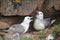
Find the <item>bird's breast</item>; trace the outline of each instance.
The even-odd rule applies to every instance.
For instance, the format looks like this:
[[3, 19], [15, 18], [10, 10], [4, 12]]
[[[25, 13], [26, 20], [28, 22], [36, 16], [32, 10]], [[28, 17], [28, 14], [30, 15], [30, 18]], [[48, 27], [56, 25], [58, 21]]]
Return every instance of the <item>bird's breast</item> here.
[[24, 24], [23, 26], [25, 30], [24, 33], [26, 33], [27, 32], [29, 28], [29, 24]]
[[41, 21], [36, 19], [34, 23], [34, 27], [36, 30], [40, 30], [45, 28], [43, 21]]

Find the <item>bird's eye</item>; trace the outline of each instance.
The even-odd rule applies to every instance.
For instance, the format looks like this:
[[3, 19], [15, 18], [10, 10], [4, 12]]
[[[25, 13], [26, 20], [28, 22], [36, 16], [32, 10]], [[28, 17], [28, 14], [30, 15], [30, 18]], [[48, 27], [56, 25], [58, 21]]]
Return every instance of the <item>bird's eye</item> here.
[[28, 17], [28, 19], [29, 19], [29, 18]]

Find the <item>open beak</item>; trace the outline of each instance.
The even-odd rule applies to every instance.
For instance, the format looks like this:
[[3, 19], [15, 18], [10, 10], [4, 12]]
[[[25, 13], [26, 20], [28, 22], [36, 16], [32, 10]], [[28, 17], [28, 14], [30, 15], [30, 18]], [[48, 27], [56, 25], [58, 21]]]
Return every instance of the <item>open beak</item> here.
[[30, 20], [33, 21], [33, 17], [30, 17]]
[[31, 20], [33, 17], [30, 17]]

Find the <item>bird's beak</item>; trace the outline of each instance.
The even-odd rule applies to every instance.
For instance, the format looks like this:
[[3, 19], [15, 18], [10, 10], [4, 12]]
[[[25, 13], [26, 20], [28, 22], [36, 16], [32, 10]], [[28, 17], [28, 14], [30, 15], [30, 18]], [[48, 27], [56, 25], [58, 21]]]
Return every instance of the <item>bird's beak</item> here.
[[33, 17], [30, 17], [30, 20], [33, 21]]
[[31, 20], [33, 17], [30, 17]]

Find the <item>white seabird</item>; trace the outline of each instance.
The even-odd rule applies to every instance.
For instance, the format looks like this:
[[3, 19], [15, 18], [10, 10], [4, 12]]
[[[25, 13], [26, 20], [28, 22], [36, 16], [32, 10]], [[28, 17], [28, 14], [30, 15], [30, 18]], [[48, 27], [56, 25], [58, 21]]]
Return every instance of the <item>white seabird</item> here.
[[46, 38], [46, 40], [54, 40], [54, 36], [51, 34], [49, 34]]
[[55, 22], [57, 20], [52, 20], [49, 18], [45, 18], [44, 20], [44, 16], [43, 12], [39, 11], [37, 15], [36, 16], [34, 23], [34, 25], [33, 25], [36, 30], [41, 30], [47, 28]]
[[13, 32], [20, 33], [22, 34], [27, 32], [29, 28], [30, 22], [33, 20], [31, 18], [33, 17], [26, 16], [23, 21], [22, 23], [18, 24], [11, 25], [11, 27], [7, 30], [3, 30], [3, 31], [11, 33]]

